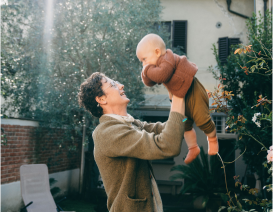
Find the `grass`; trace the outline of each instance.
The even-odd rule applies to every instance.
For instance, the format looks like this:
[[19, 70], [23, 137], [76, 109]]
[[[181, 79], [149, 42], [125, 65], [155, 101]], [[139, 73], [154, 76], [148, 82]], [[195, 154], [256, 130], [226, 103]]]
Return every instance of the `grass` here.
[[96, 211], [94, 208], [96, 205], [94, 203], [88, 202], [84, 200], [74, 199], [69, 199], [65, 200], [59, 204], [61, 208], [65, 211], [69, 211], [84, 212], [98, 212], [100, 211]]
[[[71, 196], [69, 197], [65, 200], [60, 203], [59, 204], [61, 208], [65, 211], [87, 212], [108, 212], [107, 208], [106, 207], [106, 198], [98, 195], [91, 195], [88, 200], [84, 199], [83, 197], [77, 196]], [[169, 194], [162, 194], [161, 196], [163, 201], [164, 211], [169, 212], [203, 212], [206, 210], [204, 209], [201, 210], [193, 209], [193, 206], [191, 202], [191, 196], [186, 195], [182, 197], [178, 195], [174, 196], [173, 196]]]
[[104, 195], [99, 195], [101, 194], [94, 192], [89, 193], [91, 194], [82, 195], [78, 195], [68, 196], [66, 200], [60, 202], [59, 204], [61, 208], [65, 211], [87, 212], [108, 212], [106, 204], [107, 204], [107, 197]]

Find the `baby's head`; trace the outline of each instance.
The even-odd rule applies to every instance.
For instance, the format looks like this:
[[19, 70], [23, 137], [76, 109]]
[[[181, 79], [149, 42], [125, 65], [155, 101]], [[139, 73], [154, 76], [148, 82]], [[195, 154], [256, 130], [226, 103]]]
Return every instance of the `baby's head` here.
[[148, 64], [155, 65], [157, 61], [160, 56], [165, 54], [166, 52], [166, 47], [164, 42], [162, 38], [159, 36], [155, 34], [149, 34], [144, 37], [141, 40], [137, 45], [136, 54], [138, 58], [143, 65], [144, 66]]

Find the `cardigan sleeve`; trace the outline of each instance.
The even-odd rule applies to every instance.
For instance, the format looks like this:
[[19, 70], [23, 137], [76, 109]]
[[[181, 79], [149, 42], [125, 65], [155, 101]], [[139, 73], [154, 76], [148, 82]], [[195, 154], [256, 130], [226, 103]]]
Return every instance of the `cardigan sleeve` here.
[[163, 123], [159, 122], [153, 123], [141, 122], [140, 120], [136, 120], [136, 118], [134, 123], [138, 125], [139, 126], [141, 126], [141, 128], [150, 133], [155, 133], [155, 135], [160, 134], [165, 127], [166, 123], [166, 122]]
[[110, 157], [129, 157], [142, 159], [147, 160], [163, 159], [176, 156], [180, 153], [181, 149], [181, 144], [183, 139], [184, 133], [184, 126], [185, 124], [181, 121], [186, 117], [176, 112], [171, 112], [168, 120], [162, 132], [156, 135], [154, 132], [150, 133], [145, 130], [140, 131], [133, 128], [121, 122], [113, 120], [102, 123], [97, 127], [93, 134], [93, 138], [95, 143], [95, 148], [98, 148], [105, 156]]
[[175, 70], [174, 68], [174, 64], [170, 63], [169, 61], [163, 60], [162, 61], [158, 66], [153, 65], [149, 65], [145, 68], [144, 73], [144, 75], [152, 81], [156, 83], [164, 83], [168, 82], [171, 78]]

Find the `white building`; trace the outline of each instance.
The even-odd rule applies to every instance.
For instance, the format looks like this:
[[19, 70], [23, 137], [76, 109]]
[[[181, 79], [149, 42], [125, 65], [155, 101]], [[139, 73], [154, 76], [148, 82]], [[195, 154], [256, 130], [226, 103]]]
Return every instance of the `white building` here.
[[[208, 70], [209, 65], [213, 67], [217, 64], [212, 49], [212, 45], [215, 44], [221, 56], [220, 59], [224, 61], [229, 53], [229, 45], [239, 43], [248, 44], [246, 23], [247, 17], [251, 17], [254, 12], [264, 14], [264, 7], [265, 5], [263, 0], [204, 0], [161, 0], [163, 8], [162, 19], [169, 27], [174, 45], [178, 45], [183, 46], [189, 60], [198, 65], [198, 71], [196, 76], [206, 89], [212, 91], [219, 83]], [[170, 105], [167, 91], [162, 84], [153, 91], [146, 89], [146, 99], [140, 111], [146, 121], [166, 121], [168, 117]], [[159, 188], [161, 193], [176, 193], [180, 191], [181, 186], [172, 184], [168, 178], [175, 173], [170, 172], [171, 167], [175, 165], [184, 164], [183, 158], [185, 158], [188, 151], [186, 144], [183, 141], [181, 152], [179, 156], [172, 159], [152, 162], [156, 178], [159, 182]], [[233, 149], [232, 141], [238, 137], [235, 134], [225, 133], [225, 114], [213, 113], [212, 117], [216, 125], [220, 148], [225, 149]], [[233, 164], [232, 174], [237, 175], [244, 176], [246, 167], [241, 158]], [[208, 148], [205, 134], [198, 128], [194, 126], [197, 133], [197, 141], [200, 146], [203, 146], [206, 152]], [[272, 0], [266, 2], [266, 8], [272, 11]], [[236, 150], [233, 159], [237, 158], [240, 154], [240, 150]]]

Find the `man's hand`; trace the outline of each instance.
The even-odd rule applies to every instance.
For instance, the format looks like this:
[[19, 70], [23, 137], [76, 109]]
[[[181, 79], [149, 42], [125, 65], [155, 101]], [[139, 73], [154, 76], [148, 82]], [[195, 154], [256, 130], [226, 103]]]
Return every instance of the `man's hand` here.
[[172, 100], [173, 96], [173, 95], [169, 90], [168, 93], [170, 101]]
[[167, 87], [167, 86], [164, 85], [165, 87], [168, 91], [168, 93], [170, 101], [172, 101], [173, 95]]

